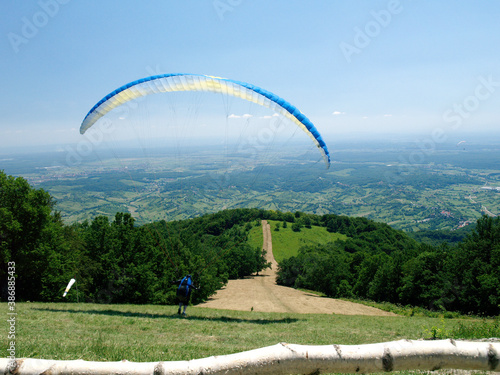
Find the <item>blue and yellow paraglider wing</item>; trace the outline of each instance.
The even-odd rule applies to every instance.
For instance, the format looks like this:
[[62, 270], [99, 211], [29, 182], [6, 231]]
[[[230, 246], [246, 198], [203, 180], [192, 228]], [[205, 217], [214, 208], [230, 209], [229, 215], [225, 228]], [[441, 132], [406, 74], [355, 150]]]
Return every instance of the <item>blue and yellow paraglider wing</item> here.
[[185, 91], [202, 91], [219, 93], [243, 99], [271, 109], [290, 120], [302, 129], [314, 142], [321, 152], [327, 166], [330, 166], [330, 156], [326, 144], [318, 131], [311, 121], [294, 106], [285, 100], [274, 94], [259, 87], [246, 83], [223, 78], [204, 75], [188, 74], [162, 74], [140, 79], [129, 83], [117, 89], [104, 97], [91, 109], [82, 122], [79, 133], [83, 134], [102, 117], [112, 110], [129, 101], [140, 97], [152, 94]]

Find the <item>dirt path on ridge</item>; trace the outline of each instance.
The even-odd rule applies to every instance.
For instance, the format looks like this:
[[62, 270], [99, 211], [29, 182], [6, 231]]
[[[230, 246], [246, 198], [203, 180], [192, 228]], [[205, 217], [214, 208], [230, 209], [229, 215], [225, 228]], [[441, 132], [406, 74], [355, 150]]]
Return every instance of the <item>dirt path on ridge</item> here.
[[389, 316], [398, 316], [395, 314], [371, 307], [350, 302], [329, 298], [320, 297], [311, 293], [304, 292], [291, 288], [277, 285], [275, 281], [276, 277], [277, 265], [272, 252], [272, 242], [270, 226], [264, 219], [262, 223], [264, 241], [263, 247], [267, 252], [267, 260], [272, 263], [272, 268], [253, 276], [238, 280], [229, 280], [227, 285], [207, 301], [198, 305], [200, 307], [246, 311], [273, 312], [306, 313], [356, 315]]

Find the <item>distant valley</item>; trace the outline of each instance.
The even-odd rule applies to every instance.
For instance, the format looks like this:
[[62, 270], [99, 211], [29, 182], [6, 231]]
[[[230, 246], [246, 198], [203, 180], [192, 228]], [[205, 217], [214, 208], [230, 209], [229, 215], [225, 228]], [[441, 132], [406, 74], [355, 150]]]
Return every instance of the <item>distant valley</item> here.
[[45, 189], [57, 200], [56, 208], [67, 223], [89, 219], [99, 215], [113, 216], [116, 212], [130, 212], [139, 224], [163, 219], [169, 221], [194, 217], [228, 208], [260, 208], [268, 210], [361, 216], [390, 224], [394, 228], [410, 231], [429, 230], [454, 230], [468, 225], [483, 215], [495, 216], [500, 213], [500, 145], [469, 144], [465, 147], [449, 145], [424, 153], [411, 143], [343, 145], [333, 151], [331, 168], [325, 169], [324, 163], [308, 155], [298, 155], [292, 150], [268, 150], [256, 156], [233, 152], [229, 149], [203, 148], [174, 153], [164, 150], [122, 150], [112, 153], [95, 154], [72, 163], [65, 152], [6, 156], [1, 157], [0, 168], [9, 174], [26, 178], [32, 185]]

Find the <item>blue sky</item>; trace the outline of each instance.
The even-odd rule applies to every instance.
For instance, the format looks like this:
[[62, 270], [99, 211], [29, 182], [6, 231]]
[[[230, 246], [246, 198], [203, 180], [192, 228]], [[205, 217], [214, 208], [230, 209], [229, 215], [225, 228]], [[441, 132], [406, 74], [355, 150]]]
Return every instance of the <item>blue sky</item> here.
[[0, 2], [0, 67], [2, 86], [0, 93], [0, 151], [16, 148], [75, 143], [82, 139], [78, 129], [87, 112], [102, 97], [126, 83], [156, 73], [193, 73], [213, 75], [252, 83], [287, 99], [309, 117], [323, 135], [327, 143], [334, 143], [343, 137], [397, 135], [436, 140], [458, 140], [472, 132], [485, 132], [493, 138], [499, 136], [500, 80], [500, 3], [496, 1], [434, 1], [274, 0], [194, 0], [130, 1], [25, 0]]

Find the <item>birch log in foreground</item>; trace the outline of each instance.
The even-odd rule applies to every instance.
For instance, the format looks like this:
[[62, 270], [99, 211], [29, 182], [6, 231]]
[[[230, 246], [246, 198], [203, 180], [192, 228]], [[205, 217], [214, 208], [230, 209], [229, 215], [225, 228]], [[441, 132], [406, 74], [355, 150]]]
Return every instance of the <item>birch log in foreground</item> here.
[[124, 361], [120, 362], [92, 362], [80, 360], [63, 361], [32, 359], [20, 359], [16, 360], [0, 359], [0, 369], [5, 374], [33, 375], [38, 374], [127, 374], [131, 375], [142, 374], [160, 375], [175, 374], [298, 374], [316, 374], [328, 372], [357, 372], [364, 373], [388, 371], [453, 369], [494, 371], [500, 368], [500, 343], [455, 341], [451, 340], [429, 341], [418, 341], [402, 340], [384, 343], [361, 345], [334, 345], [310, 346], [281, 343], [276, 345], [234, 354], [186, 361], [137, 363]]

